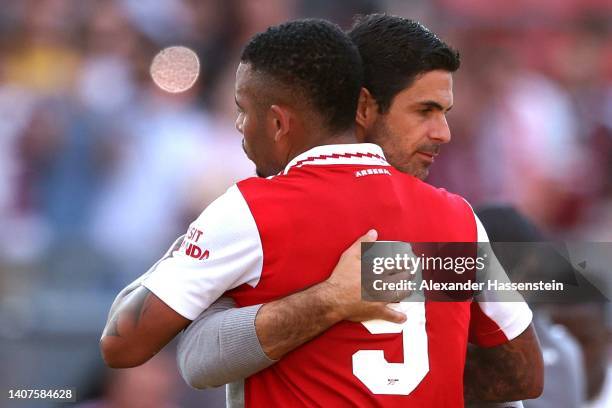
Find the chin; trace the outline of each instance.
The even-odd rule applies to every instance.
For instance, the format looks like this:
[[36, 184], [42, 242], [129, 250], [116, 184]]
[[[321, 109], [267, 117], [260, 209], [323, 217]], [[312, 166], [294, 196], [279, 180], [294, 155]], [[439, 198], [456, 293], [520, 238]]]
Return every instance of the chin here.
[[282, 170], [269, 169], [260, 169], [256, 167], [255, 171], [257, 176], [261, 178], [265, 178], [276, 175]]
[[412, 167], [411, 168], [404, 170], [400, 170], [403, 172], [407, 174], [409, 174], [421, 180], [425, 180], [429, 174], [429, 169], [427, 168], [419, 167], [415, 169], [416, 168]]
[[423, 180], [427, 177], [429, 173], [429, 169], [427, 167], [417, 166], [411, 163], [406, 163], [395, 165], [393, 163], [389, 163], [394, 167], [402, 173], [409, 174], [419, 179]]
[[421, 180], [425, 180], [428, 177], [429, 173], [429, 169], [425, 168], [423, 168], [414, 173], [414, 176], [419, 179]]

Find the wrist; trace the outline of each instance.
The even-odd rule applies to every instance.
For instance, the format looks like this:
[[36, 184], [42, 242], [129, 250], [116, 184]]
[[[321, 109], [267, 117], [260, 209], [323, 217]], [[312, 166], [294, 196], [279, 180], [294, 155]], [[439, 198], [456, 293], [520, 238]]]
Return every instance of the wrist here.
[[327, 280], [315, 285], [312, 289], [316, 292], [317, 304], [321, 313], [331, 326], [332, 325], [348, 318], [349, 314], [347, 309], [339, 299], [339, 291], [335, 284]]

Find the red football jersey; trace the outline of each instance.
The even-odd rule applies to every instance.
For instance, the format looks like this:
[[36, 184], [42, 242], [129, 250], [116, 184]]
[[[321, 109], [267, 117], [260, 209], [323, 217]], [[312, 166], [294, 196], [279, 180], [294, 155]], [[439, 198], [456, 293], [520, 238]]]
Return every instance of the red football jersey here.
[[[264, 303], [283, 297], [325, 280], [331, 273], [341, 254], [356, 238], [373, 227], [379, 232], [379, 240], [413, 242], [474, 242], [480, 237], [482, 229], [471, 208], [462, 198], [431, 186], [390, 166], [378, 146], [370, 144], [318, 146], [292, 160], [283, 173], [267, 179], [253, 178], [240, 182], [214, 203], [193, 223], [178, 254], [162, 262], [143, 284], [183, 316], [193, 319], [227, 290], [240, 306]], [[310, 406], [463, 407], [463, 375], [468, 335], [489, 345], [498, 344], [521, 333], [531, 320], [529, 309], [488, 305], [478, 313], [483, 317], [470, 326], [470, 301], [462, 302], [406, 302], [398, 305], [408, 316], [407, 322], [399, 325], [387, 322], [339, 323], [316, 338], [283, 357], [279, 362], [245, 380], [244, 396], [246, 407], [272, 406], [279, 407]]]

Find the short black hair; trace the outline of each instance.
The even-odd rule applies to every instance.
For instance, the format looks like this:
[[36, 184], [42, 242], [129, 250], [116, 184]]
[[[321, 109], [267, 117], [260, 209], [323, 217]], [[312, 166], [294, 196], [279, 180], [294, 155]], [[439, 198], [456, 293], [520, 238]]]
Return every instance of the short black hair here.
[[354, 126], [356, 109], [363, 78], [361, 58], [356, 47], [345, 33], [336, 25], [324, 20], [316, 19], [303, 19], [289, 22], [268, 28], [267, 30], [254, 36], [245, 47], [241, 56], [241, 62], [250, 64], [253, 70], [270, 76], [292, 90], [298, 89], [322, 117], [330, 130], [335, 132], [349, 129]]
[[358, 17], [348, 34], [359, 50], [363, 62], [364, 72], [364, 85], [376, 100], [382, 114], [388, 110], [394, 97], [400, 92], [411, 84], [419, 74], [435, 70], [443, 70], [454, 73], [460, 66], [460, 60], [459, 53], [440, 39], [432, 32], [419, 22], [396, 16], [379, 13]]

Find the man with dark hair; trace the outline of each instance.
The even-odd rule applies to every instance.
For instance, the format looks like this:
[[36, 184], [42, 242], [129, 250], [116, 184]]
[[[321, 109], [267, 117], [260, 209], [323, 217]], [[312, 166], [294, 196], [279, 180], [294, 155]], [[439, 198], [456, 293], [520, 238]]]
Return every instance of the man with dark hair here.
[[[354, 128], [354, 117], [362, 81], [361, 59], [354, 45], [346, 36], [341, 43], [335, 38], [336, 32], [331, 32], [325, 22], [304, 21], [292, 23], [290, 31], [286, 26], [273, 27], [255, 36], [243, 50], [237, 76], [237, 99], [238, 115], [235, 126], [244, 134], [243, 145], [247, 156], [256, 163], [258, 176], [265, 177], [276, 174], [283, 169], [288, 155], [294, 155], [304, 149], [306, 141], [300, 140], [296, 147], [263, 138], [264, 131], [260, 128], [265, 122], [265, 115], [270, 114], [280, 124], [293, 119], [281, 106], [290, 106], [308, 118], [300, 124], [304, 137], [314, 138], [314, 144], [329, 144], [330, 133], [339, 138]], [[325, 125], [324, 131], [311, 128], [319, 122]], [[273, 100], [280, 106], [266, 113]], [[253, 132], [243, 129], [248, 126], [253, 126]], [[251, 132], [254, 138], [248, 139]], [[300, 54], [290, 54], [296, 51]], [[307, 142], [312, 145], [313, 140]]]
[[364, 64], [364, 82], [369, 92], [376, 101], [381, 113], [388, 112], [395, 97], [411, 85], [419, 74], [436, 70], [441, 70], [451, 73], [457, 71], [460, 66], [459, 53], [446, 44], [433, 33], [419, 22], [396, 16], [391, 16], [384, 14], [373, 14], [357, 18], [353, 27], [348, 33], [352, 41], [357, 45]]
[[[403, 172], [424, 178], [443, 144], [451, 140], [445, 115], [452, 107], [452, 74], [460, 65], [459, 54], [419, 23], [399, 17], [378, 14], [362, 17], [348, 34], [358, 47], [364, 64], [364, 87], [361, 92], [356, 118], [358, 140], [380, 144], [389, 163]], [[222, 299], [190, 326], [179, 344], [179, 366], [186, 381], [196, 388], [216, 386], [250, 375], [272, 364], [286, 354], [347, 316], [356, 321], [383, 319], [399, 322], [398, 317], [379, 304], [360, 301], [358, 244], [367, 239], [363, 237], [345, 252], [329, 280], [299, 293], [262, 305], [231, 309], [234, 305], [231, 299]], [[466, 378], [466, 397], [473, 400], [504, 401], [536, 397], [541, 389], [542, 366], [541, 357], [533, 329], [529, 326], [530, 315], [522, 304], [486, 306], [486, 312], [475, 303], [471, 309], [474, 316], [470, 334], [474, 342], [494, 347], [487, 350], [487, 355], [509, 360], [504, 371], [496, 370], [493, 358], [486, 367], [473, 369]], [[505, 327], [489, 331], [489, 339], [483, 339], [478, 325], [488, 321], [509, 321], [514, 316], [515, 328]], [[229, 389], [229, 404], [233, 405], [233, 384]], [[487, 240], [484, 233], [478, 241]]]
[[[298, 21], [274, 27], [252, 39], [245, 49], [236, 77], [237, 127], [244, 136], [245, 153], [255, 162], [258, 174], [269, 178], [252, 178], [239, 182], [213, 203], [191, 225], [185, 239], [115, 301], [100, 344], [106, 361], [112, 367], [130, 367], [146, 361], [225, 292], [241, 307], [266, 303], [319, 283], [325, 290], [318, 295], [332, 294], [342, 276], [329, 275], [341, 252], [360, 232], [371, 230], [361, 241], [372, 241], [377, 238], [410, 242], [473, 242], [487, 237], [469, 205], [462, 198], [432, 187], [390, 166], [378, 145], [356, 142], [352, 121], [347, 120], [347, 109], [355, 109], [361, 84], [360, 59], [354, 45], [336, 26], [320, 21]], [[245, 379], [243, 398], [244, 405], [267, 406], [321, 405], [330, 406], [460, 406], [463, 402], [462, 382], [470, 307], [469, 302], [417, 302], [396, 304], [394, 310], [383, 303], [361, 302], [357, 296], [328, 315], [324, 313], [331, 299], [307, 304], [321, 330], [308, 332], [300, 344], [324, 330], [323, 334], [293, 351], [271, 367]], [[520, 309], [511, 316], [505, 315], [497, 333], [481, 332], [489, 341], [519, 334], [530, 321], [529, 309]], [[378, 322], [356, 323], [378, 316], [398, 323], [392, 326]], [[348, 107], [331, 106], [353, 95]], [[489, 331], [499, 316], [493, 314], [487, 327]], [[449, 98], [437, 102], [443, 107], [453, 100]], [[274, 320], [282, 315], [269, 314]]]
[[364, 64], [364, 85], [356, 118], [361, 139], [381, 146], [389, 162], [397, 169], [423, 179], [427, 176], [429, 167], [439, 153], [441, 145], [450, 141], [450, 134], [445, 115], [453, 106], [452, 75], [460, 66], [459, 54], [420, 23], [400, 17], [381, 14], [374, 14], [358, 19], [348, 34], [358, 48]]

